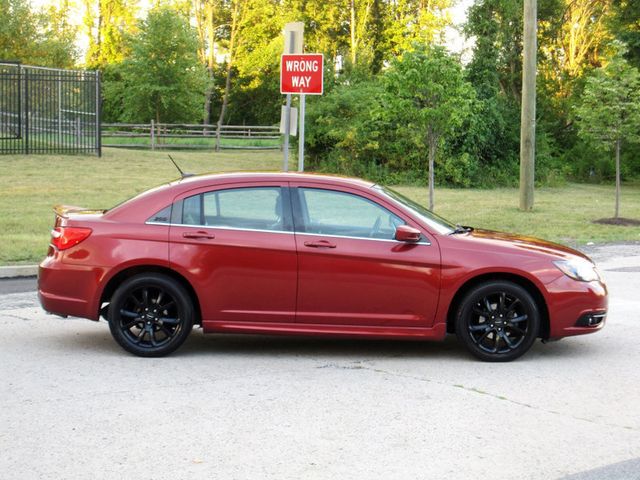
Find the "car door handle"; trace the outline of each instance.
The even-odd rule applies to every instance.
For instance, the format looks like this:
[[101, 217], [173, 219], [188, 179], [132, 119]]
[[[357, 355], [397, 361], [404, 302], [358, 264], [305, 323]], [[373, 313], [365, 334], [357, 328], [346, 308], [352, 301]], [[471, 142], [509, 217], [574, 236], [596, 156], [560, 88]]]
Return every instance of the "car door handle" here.
[[311, 248], [336, 248], [336, 244], [334, 244], [326, 240], [319, 240], [317, 241], [306, 241], [305, 240], [304, 245]]
[[183, 238], [194, 239], [214, 239], [215, 235], [214, 234], [203, 231], [197, 231], [195, 232], [185, 232], [182, 234]]

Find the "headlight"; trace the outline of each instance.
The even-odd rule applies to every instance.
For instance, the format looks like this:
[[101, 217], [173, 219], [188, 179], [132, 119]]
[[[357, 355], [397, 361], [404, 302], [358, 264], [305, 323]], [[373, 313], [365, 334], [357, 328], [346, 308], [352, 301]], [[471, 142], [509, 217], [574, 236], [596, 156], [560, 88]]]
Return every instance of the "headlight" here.
[[557, 268], [563, 272], [566, 275], [575, 280], [584, 282], [599, 281], [600, 279], [599, 275], [596, 269], [595, 265], [584, 259], [574, 259], [570, 260], [562, 260], [553, 262]]

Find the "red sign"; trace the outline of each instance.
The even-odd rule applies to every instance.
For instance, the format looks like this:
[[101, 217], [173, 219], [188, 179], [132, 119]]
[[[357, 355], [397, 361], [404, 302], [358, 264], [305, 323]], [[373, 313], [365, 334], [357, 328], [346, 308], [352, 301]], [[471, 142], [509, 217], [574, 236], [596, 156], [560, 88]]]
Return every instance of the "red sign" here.
[[323, 91], [323, 54], [286, 54], [281, 57], [280, 88], [281, 94], [301, 94], [322, 95]]

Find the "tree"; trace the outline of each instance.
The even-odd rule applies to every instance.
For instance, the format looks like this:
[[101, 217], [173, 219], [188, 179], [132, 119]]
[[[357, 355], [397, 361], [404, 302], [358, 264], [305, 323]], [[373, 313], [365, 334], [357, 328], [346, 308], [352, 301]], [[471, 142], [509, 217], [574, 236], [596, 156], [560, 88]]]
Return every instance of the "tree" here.
[[212, 107], [216, 90], [216, 74], [219, 67], [216, 58], [216, 49], [218, 48], [221, 34], [228, 23], [228, 9], [226, 8], [224, 0], [194, 0], [193, 5], [193, 14], [195, 21], [199, 42], [198, 54], [201, 62], [206, 65], [207, 77], [207, 81], [205, 93], [203, 119], [205, 124], [212, 124]]
[[415, 50], [407, 52], [398, 60], [394, 61], [390, 69], [385, 76], [390, 102], [397, 109], [404, 113], [406, 123], [404, 128], [409, 132], [413, 139], [415, 147], [423, 151], [426, 146], [428, 153], [429, 209], [434, 210], [434, 165], [439, 147], [444, 137], [461, 125], [464, 119], [470, 112], [475, 96], [473, 88], [464, 78], [459, 61], [450, 55], [443, 47], [416, 45]]
[[449, 0], [395, 0], [386, 2], [388, 6], [388, 14], [387, 27], [385, 34], [392, 55], [400, 55], [405, 51], [410, 50], [414, 43], [430, 44], [442, 37], [445, 27], [451, 23], [447, 10], [456, 2]]
[[220, 148], [221, 134], [222, 125], [224, 121], [231, 88], [231, 79], [233, 71], [234, 62], [239, 42], [239, 33], [244, 22], [244, 16], [247, 10], [247, 0], [231, 0], [231, 22], [229, 28], [230, 32], [228, 45], [227, 49], [228, 53], [226, 63], [225, 85], [219, 117], [217, 122], [216, 135], [216, 141], [215, 148], [217, 152]]
[[0, 0], [0, 60], [13, 60], [28, 64], [61, 68], [72, 66], [75, 62], [76, 54], [74, 43], [76, 31], [68, 22], [69, 5], [64, 1], [59, 8], [51, 6], [41, 11], [34, 11], [27, 0]]
[[625, 44], [627, 48], [626, 57], [633, 66], [640, 67], [640, 2], [633, 0], [612, 0], [614, 14], [611, 20], [609, 28], [616, 36], [620, 40]]
[[581, 101], [576, 110], [578, 121], [579, 135], [597, 148], [608, 151], [615, 150], [616, 189], [615, 198], [615, 218], [619, 218], [620, 188], [620, 154], [622, 142], [640, 142], [640, 72], [635, 68], [630, 66], [624, 58], [622, 48], [618, 44], [618, 52], [605, 67], [596, 70], [587, 80]]
[[201, 120], [205, 83], [205, 71], [197, 56], [197, 36], [188, 19], [169, 7], [157, 7], [149, 12], [147, 19], [140, 23], [138, 33], [130, 40], [131, 55], [123, 64], [122, 69], [123, 87], [122, 91], [123, 119], [134, 122], [146, 122], [153, 118], [157, 122], [192, 122]]
[[38, 30], [39, 58], [35, 60], [36, 64], [46, 66], [51, 66], [59, 68], [67, 68], [74, 67], [76, 62], [77, 54], [75, 43], [76, 36], [78, 32], [78, 28], [70, 22], [70, 16], [72, 11], [72, 7], [68, 0], [62, 0], [58, 7], [51, 5], [44, 7], [38, 14]]
[[87, 53], [87, 65], [92, 67], [101, 68], [109, 64], [122, 62], [130, 53], [127, 42], [127, 37], [135, 32], [137, 4], [137, 0], [84, 0], [85, 10], [84, 23], [89, 40], [89, 47]]

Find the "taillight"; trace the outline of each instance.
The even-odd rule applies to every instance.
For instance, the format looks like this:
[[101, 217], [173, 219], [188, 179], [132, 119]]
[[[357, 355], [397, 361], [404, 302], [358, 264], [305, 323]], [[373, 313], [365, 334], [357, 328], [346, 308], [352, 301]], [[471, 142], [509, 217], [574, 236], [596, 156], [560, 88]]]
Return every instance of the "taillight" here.
[[65, 250], [78, 244], [90, 236], [92, 232], [91, 228], [73, 227], [57, 227], [52, 230], [51, 234], [52, 238], [51, 243], [59, 250]]

